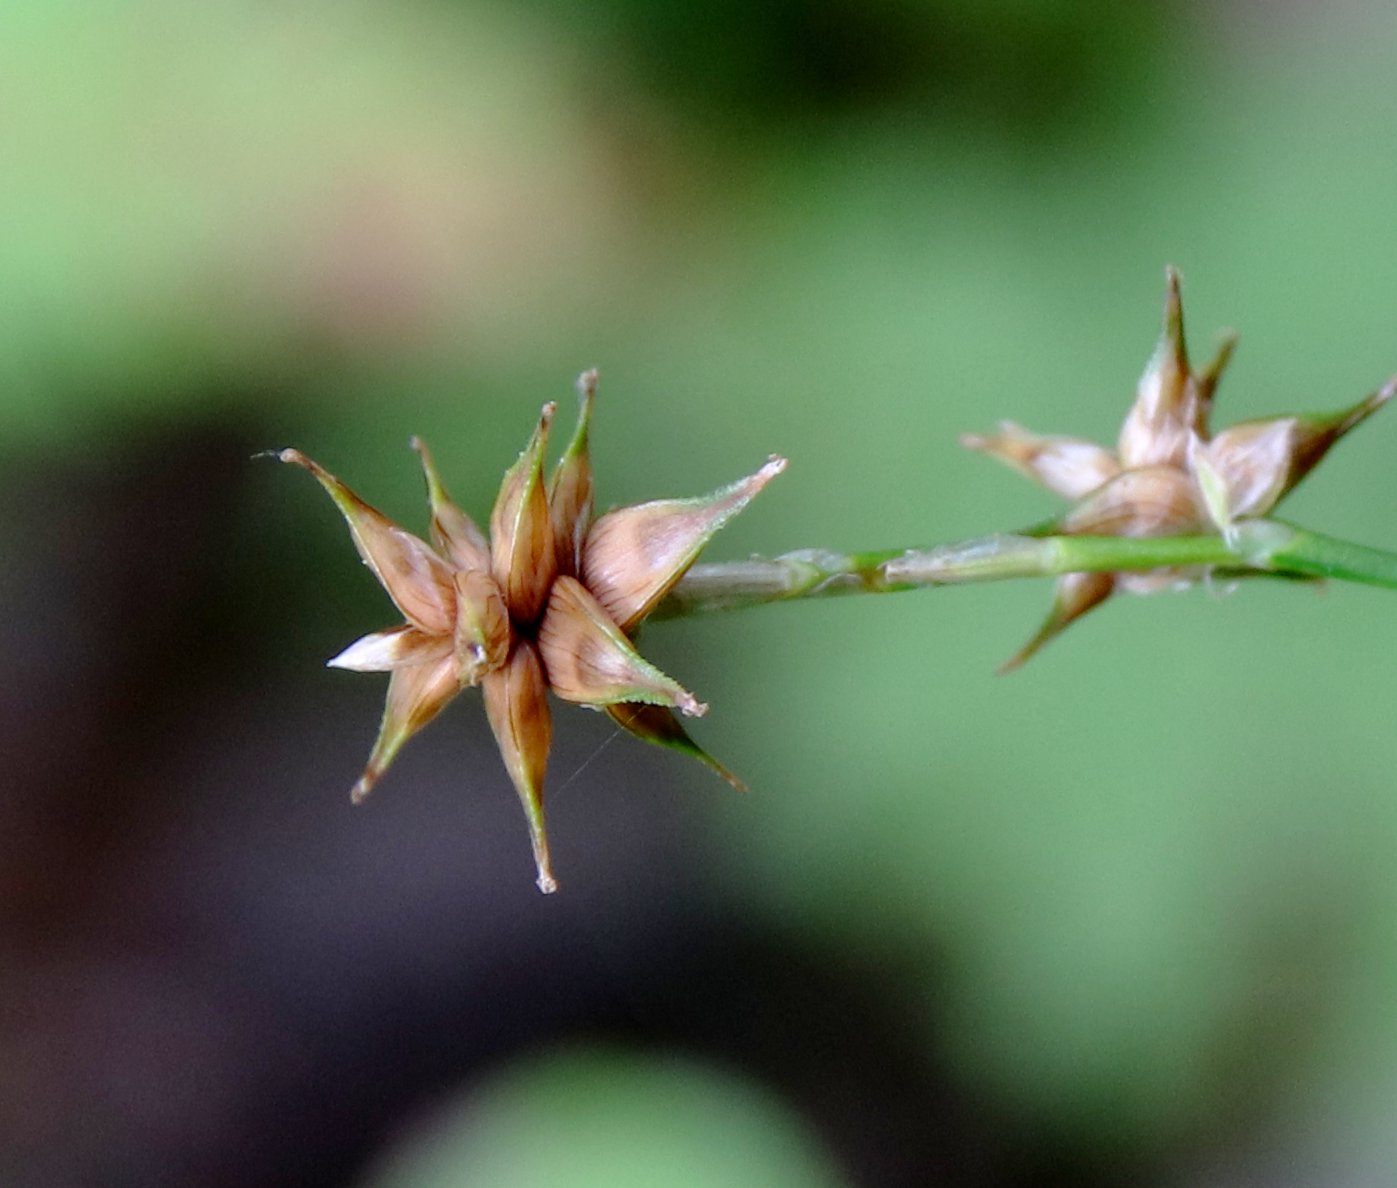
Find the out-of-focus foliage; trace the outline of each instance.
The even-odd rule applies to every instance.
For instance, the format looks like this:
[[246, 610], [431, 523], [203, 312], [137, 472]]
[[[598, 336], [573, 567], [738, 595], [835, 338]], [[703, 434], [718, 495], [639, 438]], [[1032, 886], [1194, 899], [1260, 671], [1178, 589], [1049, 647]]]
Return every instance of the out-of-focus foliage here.
[[674, 1057], [649, 1057], [609, 1050], [563, 1051], [500, 1073], [436, 1114], [405, 1149], [394, 1154], [367, 1181], [364, 1188], [446, 1188], [467, 1183], [503, 1188], [542, 1188], [563, 1183], [573, 1188], [645, 1188], [658, 1184], [681, 1184], [688, 1188], [720, 1188], [744, 1182], [779, 1188], [833, 1188], [841, 1182], [811, 1134], [776, 1101], [739, 1078]]
[[[1053, 505], [954, 442], [999, 417], [1101, 440], [1114, 433], [1155, 336], [1164, 263], [1180, 266], [1197, 354], [1226, 326], [1243, 338], [1219, 394], [1218, 421], [1349, 404], [1397, 370], [1397, 111], [1390, 102], [1394, 17], [1365, 4], [936, 2], [397, 4], [74, 3], [22, 0], [0, 12], [0, 431], [11, 460], [93, 463], [139, 435], [224, 420], [308, 449], [404, 525], [425, 523], [407, 435], [425, 436], [461, 504], [483, 515], [524, 423], [587, 365], [602, 369], [593, 448], [601, 506], [727, 482], [778, 449], [792, 466], [718, 551], [916, 546], [1035, 521]], [[830, 963], [867, 961], [921, 987], [903, 1041], [944, 1061], [964, 1092], [1092, 1151], [1168, 1152], [1207, 1164], [1211, 1142], [1286, 1154], [1315, 1183], [1385, 1161], [1397, 1099], [1396, 943], [1395, 602], [1380, 591], [1248, 587], [1232, 595], [1116, 599], [1009, 680], [990, 675], [1038, 619], [1045, 590], [1028, 584], [811, 604], [653, 627], [645, 653], [713, 704], [700, 737], [754, 787], [741, 801], [692, 773], [640, 758], [632, 830], [662, 794], [714, 826], [710, 894], [754, 925], [797, 934]], [[314, 664], [382, 612], [321, 503], [271, 466], [249, 472], [236, 509], [239, 612], [262, 621], [270, 666], [306, 668], [299, 703], [347, 705]], [[639, 1165], [691, 1143], [691, 1130], [636, 1132], [648, 1095], [723, 1112], [713, 1124], [766, 1133], [769, 1103], [687, 1064], [666, 1073], [597, 1061], [521, 1075], [490, 1099], [481, 1144], [540, 1125], [600, 1153], [627, 1142]], [[1384, 414], [1340, 450], [1286, 512], [1326, 532], [1391, 545], [1397, 497], [1397, 424]], [[599, 798], [582, 768], [596, 737], [553, 773], [553, 832], [568, 894], [608, 892], [606, 849], [568, 851]], [[44, 573], [39, 550], [83, 535], [63, 510], [9, 503], [6, 519], [41, 524], [13, 548], [9, 577]], [[181, 737], [233, 749], [216, 705]], [[500, 776], [456, 772], [471, 801], [509, 795]], [[376, 875], [389, 885], [416, 860], [393, 849]], [[337, 791], [363, 757], [351, 753], [323, 784]], [[386, 797], [417, 792], [408, 759]]]
[[12, 4], [0, 18], [0, 67], [9, 112], [0, 203], [0, 259], [4, 266], [0, 412], [13, 433], [82, 428], [93, 405], [128, 415], [248, 386], [301, 386], [344, 364], [360, 368], [385, 355], [404, 362], [420, 349], [460, 361], [465, 351], [526, 353], [516, 334], [541, 304], [538, 291], [567, 282], [558, 261], [582, 266], [613, 231], [609, 176], [574, 108], [582, 64], [554, 39], [488, 7], [461, 13], [428, 5], [380, 6], [299, 5], [293, 10], [226, 3], [59, 3]]

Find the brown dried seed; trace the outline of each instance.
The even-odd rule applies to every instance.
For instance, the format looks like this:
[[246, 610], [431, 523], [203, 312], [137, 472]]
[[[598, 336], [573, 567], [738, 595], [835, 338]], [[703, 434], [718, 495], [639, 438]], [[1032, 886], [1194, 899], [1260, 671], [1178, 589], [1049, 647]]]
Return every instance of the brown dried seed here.
[[1065, 575], [1057, 581], [1054, 601], [1048, 615], [1034, 636], [1012, 657], [999, 668], [998, 672], [1002, 675], [1019, 668], [1048, 642], [1072, 623], [1102, 603], [1112, 594], [1115, 584], [1114, 575], [1107, 573], [1075, 573]]
[[565, 700], [596, 706], [624, 702], [642, 702], [675, 707], [688, 716], [701, 716], [708, 707], [643, 658], [635, 650], [593, 596], [574, 578], [563, 576], [556, 580], [538, 633], [538, 644], [551, 690]]
[[455, 575], [458, 612], [454, 642], [457, 659], [461, 667], [462, 686], [476, 684], [488, 672], [496, 670], [506, 662], [512, 639], [512, 629], [502, 593], [491, 575], [483, 570], [463, 570]]
[[454, 588], [449, 567], [420, 539], [401, 528], [364, 501], [329, 472], [298, 450], [288, 449], [277, 455], [282, 462], [298, 464], [312, 473], [330, 495], [349, 524], [351, 534], [360, 555], [406, 618], [431, 635], [450, 632], [455, 614]]
[[582, 374], [577, 381], [580, 404], [578, 422], [571, 441], [554, 471], [549, 488], [549, 501], [559, 572], [574, 576], [580, 572], [583, 547], [592, 516], [594, 492], [593, 477], [589, 451], [589, 429], [598, 376], [595, 369]]
[[357, 804], [364, 799], [406, 741], [431, 721], [459, 691], [454, 658], [448, 656], [432, 663], [399, 667], [392, 671], [380, 731], [364, 773], [351, 791], [351, 798]]
[[645, 616], [692, 564], [705, 544], [787, 465], [784, 459], [773, 455], [759, 471], [707, 496], [692, 499], [656, 501], [615, 510], [598, 519], [587, 536], [583, 558], [585, 585], [623, 632], [627, 632]]
[[1183, 466], [1190, 436], [1199, 430], [1200, 409], [1196, 387], [1192, 382], [1185, 342], [1178, 273], [1171, 267], [1166, 270], [1166, 291], [1163, 330], [1155, 351], [1138, 384], [1136, 399], [1123, 425], [1118, 444], [1118, 453], [1123, 468], [1162, 465]]
[[429, 506], [432, 514], [431, 535], [433, 544], [440, 554], [458, 568], [477, 569], [488, 569], [490, 564], [489, 546], [484, 535], [472, 519], [453, 502], [441, 481], [425, 443], [420, 438], [412, 437], [410, 444], [420, 457], [428, 489]]
[[614, 721], [637, 738], [678, 751], [702, 762], [739, 792], [747, 792], [748, 788], [739, 777], [705, 751], [690, 737], [677, 717], [668, 707], [637, 702], [627, 702], [606, 706], [605, 710]]
[[1079, 535], [1143, 537], [1165, 535], [1195, 530], [1203, 521], [1204, 515], [1193, 479], [1186, 473], [1168, 466], [1154, 466], [1127, 471], [1094, 492], [1068, 512], [1060, 522], [1062, 532]]
[[537, 883], [541, 891], [549, 894], [558, 888], [552, 872], [543, 810], [543, 789], [551, 741], [551, 716], [546, 696], [546, 684], [537, 654], [530, 641], [519, 639], [502, 669], [484, 675], [481, 685], [488, 718], [507, 769], [525, 812], [537, 871]]
[[542, 461], [555, 404], [545, 404], [537, 426], [526, 449], [504, 478], [491, 518], [491, 569], [515, 621], [531, 625], [541, 612], [558, 569], [549, 506], [541, 475]]

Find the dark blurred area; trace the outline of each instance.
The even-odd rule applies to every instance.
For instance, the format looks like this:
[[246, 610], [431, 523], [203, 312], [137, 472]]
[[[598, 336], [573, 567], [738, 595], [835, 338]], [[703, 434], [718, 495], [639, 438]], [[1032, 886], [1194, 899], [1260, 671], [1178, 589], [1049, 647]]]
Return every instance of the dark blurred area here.
[[[713, 545], [713, 555], [928, 544], [1032, 521], [1047, 504], [953, 447], [957, 434], [1009, 416], [1043, 430], [1111, 438], [1154, 337], [1163, 264], [1183, 266], [1194, 342], [1231, 323], [1245, 336], [1221, 399], [1234, 418], [1348, 403], [1397, 368], [1396, 113], [1386, 98], [1397, 22], [1364, 6], [905, 0], [867, 2], [311, 5], [25, 2], [0, 14], [0, 654], [6, 658], [0, 740], [0, 1185], [861, 1185], [1381, 1185], [1392, 1180], [1397, 968], [1391, 596], [1343, 588], [1121, 600], [1007, 681], [991, 676], [1047, 603], [1037, 584], [792, 606], [648, 628], [647, 654], [714, 703], [695, 735], [754, 787], [739, 799], [703, 770], [558, 703], [548, 806], [562, 893], [535, 891], [523, 818], [473, 693], [410, 745], [365, 806], [348, 804], [381, 710], [382, 682], [319, 665], [393, 615], [315, 484], [255, 454], [295, 443], [413, 531], [426, 527], [409, 434], [429, 439], [460, 501], [482, 519], [538, 408], [588, 365], [603, 370], [594, 445], [603, 505], [710, 490], [779, 448], [792, 469]], [[1326, 532], [1391, 543], [1391, 429], [1379, 420], [1286, 509]]]
[[[315, 709], [291, 664], [268, 655], [267, 609], [293, 594], [240, 530], [239, 504], [246, 496], [249, 432], [214, 423], [169, 436], [146, 430], [70, 471], [11, 474], [12, 508], [49, 510], [37, 540], [27, 513], [6, 528], [36, 569], [7, 593], [7, 651], [16, 666], [4, 717], [4, 752], [20, 759], [6, 808], [3, 892], [7, 1013], [3, 1180], [7, 1184], [347, 1184], [424, 1103], [517, 1057], [554, 1046], [615, 1045], [711, 1061], [780, 1093], [858, 1183], [916, 1184], [932, 1176], [954, 1182], [1095, 1183], [1088, 1154], [1063, 1152], [1029, 1131], [1007, 1140], [997, 1111], [958, 1092], [934, 1056], [907, 1045], [903, 1018], [927, 992], [894, 952], [836, 956], [792, 932], [753, 921], [706, 876], [704, 826], [676, 797], [715, 790], [677, 788], [665, 755], [626, 754], [577, 730], [564, 734], [558, 767], [586, 770], [588, 804], [567, 823], [566, 850], [601, 877], [551, 901], [536, 895], [528, 871], [518, 817], [482, 719], [467, 725], [467, 743], [428, 736], [410, 766], [414, 795], [350, 814], [324, 775], [363, 750], [363, 724], [336, 721], [332, 697]], [[494, 794], [486, 804], [462, 804], [461, 774]]]

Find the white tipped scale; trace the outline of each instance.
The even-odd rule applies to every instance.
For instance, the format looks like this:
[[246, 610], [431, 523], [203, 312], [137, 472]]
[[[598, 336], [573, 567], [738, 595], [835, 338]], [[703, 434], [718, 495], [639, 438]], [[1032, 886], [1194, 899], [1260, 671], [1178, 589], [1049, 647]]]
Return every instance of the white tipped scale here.
[[452, 642], [448, 637], [428, 635], [408, 624], [368, 634], [355, 641], [337, 655], [326, 661], [328, 667], [360, 672], [390, 671], [406, 665], [427, 663], [444, 657], [451, 652]]
[[432, 662], [398, 667], [392, 670], [379, 734], [364, 772], [351, 791], [351, 800], [357, 804], [363, 800], [390, 765], [405, 742], [431, 721], [459, 691], [455, 660], [450, 655]]
[[1121, 469], [1116, 456], [1110, 451], [1089, 441], [1060, 435], [1041, 435], [1033, 433], [1012, 421], [1001, 421], [994, 433], [962, 435], [960, 444], [1004, 463], [1052, 492], [1070, 500], [1080, 499], [1118, 475]]
[[693, 695], [687, 692], [683, 692], [676, 700], [677, 708], [687, 717], [702, 717], [707, 713], [709, 708], [708, 704], [697, 700]]

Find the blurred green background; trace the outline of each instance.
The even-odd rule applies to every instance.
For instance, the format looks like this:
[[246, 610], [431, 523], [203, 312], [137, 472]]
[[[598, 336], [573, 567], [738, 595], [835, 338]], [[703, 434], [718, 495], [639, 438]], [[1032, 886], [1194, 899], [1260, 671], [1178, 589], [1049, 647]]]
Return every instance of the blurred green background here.
[[[1242, 345], [1220, 392], [1219, 421], [1347, 405], [1397, 371], [1397, 106], [1390, 83], [1397, 14], [1365, 3], [864, 0], [308, 3], [14, 0], [0, 14], [0, 637], [9, 662], [0, 733], [8, 774], [0, 815], [0, 1179], [14, 1184], [1384, 1184], [1397, 1153], [1397, 796], [1397, 617], [1390, 593], [1281, 587], [1116, 599], [1011, 678], [992, 675], [1039, 621], [1050, 589], [1029, 583], [765, 609], [648, 629], [645, 653], [714, 707], [694, 733], [755, 790], [738, 799], [704, 772], [560, 705], [549, 808], [562, 896], [534, 892], [523, 823], [472, 695], [412, 747], [362, 810], [346, 801], [377, 724], [382, 686], [317, 665], [392, 614], [315, 485], [251, 454], [295, 443], [409, 528], [426, 526], [410, 433], [429, 441], [459, 501], [482, 517], [539, 408], [589, 365], [602, 370], [593, 448], [602, 505], [706, 491], [783, 452], [790, 470], [714, 543], [708, 555], [926, 545], [1037, 521], [1052, 499], [955, 444], [1004, 416], [1043, 430], [1113, 440], [1157, 331], [1164, 264], [1179, 265], [1195, 354], [1235, 327]], [[1380, 417], [1342, 447], [1284, 510], [1319, 531], [1392, 547], [1397, 427]]]

